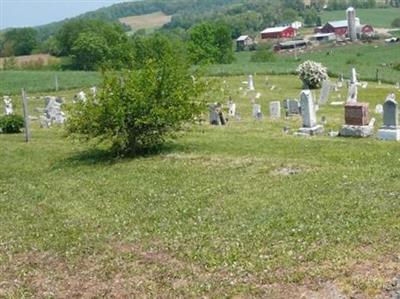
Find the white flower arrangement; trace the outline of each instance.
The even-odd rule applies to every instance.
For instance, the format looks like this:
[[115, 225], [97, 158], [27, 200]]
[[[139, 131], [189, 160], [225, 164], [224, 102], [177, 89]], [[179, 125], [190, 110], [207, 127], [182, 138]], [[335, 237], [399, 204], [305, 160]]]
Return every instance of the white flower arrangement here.
[[301, 64], [297, 67], [296, 72], [298, 73], [299, 77], [303, 82], [304, 86], [308, 88], [313, 89], [320, 87], [323, 81], [328, 79], [327, 68], [325, 67], [320, 63], [308, 60]]

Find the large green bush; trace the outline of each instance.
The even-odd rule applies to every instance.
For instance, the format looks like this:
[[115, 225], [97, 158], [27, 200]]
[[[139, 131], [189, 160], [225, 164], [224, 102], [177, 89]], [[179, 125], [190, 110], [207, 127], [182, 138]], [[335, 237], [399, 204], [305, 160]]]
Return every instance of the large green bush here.
[[22, 116], [16, 115], [5, 115], [1, 117], [0, 118], [0, 129], [2, 133], [12, 134], [13, 133], [20, 133], [22, 128], [24, 127], [24, 120]]
[[70, 134], [76, 134], [91, 139], [107, 142], [112, 145], [112, 149], [120, 153], [142, 153], [154, 149], [165, 141], [165, 137], [181, 128], [183, 124], [194, 119], [201, 111], [204, 104], [201, 96], [205, 86], [201, 79], [195, 79], [189, 71], [189, 64], [179, 56], [173, 54], [174, 45], [167, 40], [161, 38], [159, 42], [164, 43], [164, 55], [156, 59], [149, 59], [144, 61], [139, 69], [104, 73], [102, 88], [97, 98], [89, 98], [86, 102], [77, 104], [71, 108], [67, 129]]

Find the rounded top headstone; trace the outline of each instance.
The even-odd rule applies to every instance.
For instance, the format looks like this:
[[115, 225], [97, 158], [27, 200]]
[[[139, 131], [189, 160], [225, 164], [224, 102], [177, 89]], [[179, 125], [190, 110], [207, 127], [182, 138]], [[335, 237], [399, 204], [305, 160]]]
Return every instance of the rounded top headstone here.
[[349, 7], [347, 10], [347, 12], [353, 12], [356, 10], [352, 7]]

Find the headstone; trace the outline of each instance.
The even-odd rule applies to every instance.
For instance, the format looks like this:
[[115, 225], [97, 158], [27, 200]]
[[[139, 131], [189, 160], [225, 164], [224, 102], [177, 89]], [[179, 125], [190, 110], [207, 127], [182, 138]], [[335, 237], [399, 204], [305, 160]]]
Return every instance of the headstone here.
[[348, 97], [347, 102], [350, 103], [356, 103], [358, 98], [358, 87], [357, 74], [355, 68], [352, 68], [351, 78], [349, 86]]
[[290, 109], [289, 108], [289, 99], [285, 99], [284, 101], [283, 99], [283, 108], [286, 110]]
[[368, 103], [356, 103], [354, 104], [346, 104], [345, 107], [345, 123], [346, 125], [350, 125], [363, 126], [368, 125]]
[[291, 115], [300, 114], [300, 109], [299, 102], [296, 100], [292, 100], [292, 99], [288, 101], [288, 114]]
[[66, 120], [65, 114], [61, 110], [61, 106], [63, 102], [64, 102], [62, 98], [58, 97], [50, 96], [46, 96], [45, 99], [45, 103], [46, 105], [43, 114], [40, 118], [40, 124], [42, 128], [48, 128], [53, 124], [63, 124]]
[[219, 115], [217, 107], [217, 103], [216, 103], [209, 105], [209, 112], [210, 124], [213, 125], [219, 125], [221, 124]]
[[400, 140], [400, 130], [398, 116], [398, 105], [393, 94], [390, 94], [387, 98], [383, 106], [383, 126], [378, 132], [378, 139], [387, 140], [396, 140], [396, 141]]
[[309, 90], [303, 90], [301, 94], [300, 102], [302, 114], [303, 122], [303, 127], [309, 128], [313, 127], [317, 124], [315, 111], [313, 99], [312, 95]]
[[305, 90], [301, 91], [300, 100], [301, 109], [303, 124], [302, 128], [299, 129], [298, 133], [308, 135], [314, 135], [322, 133], [324, 129], [322, 125], [318, 125], [317, 122], [316, 113], [314, 105], [314, 100], [312, 94], [310, 90]]
[[231, 100], [233, 99], [229, 99], [228, 102], [228, 115], [234, 117], [236, 114], [236, 104]]
[[82, 91], [81, 91], [75, 95], [74, 98], [74, 102], [86, 102], [87, 98], [85, 93]]
[[368, 103], [347, 103], [345, 106], [345, 125], [343, 125], [340, 132], [340, 136], [349, 137], [370, 137], [373, 133], [373, 123], [369, 123], [368, 118]]
[[325, 79], [322, 83], [322, 86], [319, 100], [319, 104], [324, 105], [328, 101], [330, 92], [331, 85], [330, 81], [326, 80]]
[[270, 102], [270, 117], [273, 118], [280, 118], [281, 114], [281, 106], [279, 101], [274, 101]]
[[262, 105], [254, 103], [256, 104], [253, 104], [253, 114], [252, 112], [253, 117], [257, 120], [261, 120], [262, 118], [261, 106]]
[[93, 97], [96, 97], [97, 92], [97, 88], [98, 87], [94, 86], [90, 88], [90, 91]]
[[400, 82], [396, 82], [395, 88], [398, 89], [400, 89]]
[[248, 80], [248, 90], [252, 90], [251, 91], [255, 90], [254, 84], [253, 77], [252, 75], [249, 75]]
[[383, 122], [385, 127], [397, 127], [398, 125], [398, 105], [393, 94], [392, 94], [387, 97], [387, 98], [383, 106]]
[[11, 97], [7, 96], [3, 96], [4, 106], [4, 113], [5, 115], [9, 115], [13, 114], [13, 106]]

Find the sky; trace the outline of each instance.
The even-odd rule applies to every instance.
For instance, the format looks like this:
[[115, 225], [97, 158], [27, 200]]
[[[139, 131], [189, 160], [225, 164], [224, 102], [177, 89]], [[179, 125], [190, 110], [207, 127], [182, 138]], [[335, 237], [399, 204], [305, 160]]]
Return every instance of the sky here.
[[11, 27], [25, 27], [43, 25], [55, 21], [59, 21], [71, 17], [76, 16], [82, 13], [90, 11], [116, 3], [130, 1], [128, 0], [0, 0], [0, 29]]

